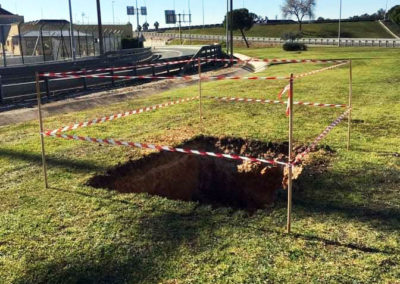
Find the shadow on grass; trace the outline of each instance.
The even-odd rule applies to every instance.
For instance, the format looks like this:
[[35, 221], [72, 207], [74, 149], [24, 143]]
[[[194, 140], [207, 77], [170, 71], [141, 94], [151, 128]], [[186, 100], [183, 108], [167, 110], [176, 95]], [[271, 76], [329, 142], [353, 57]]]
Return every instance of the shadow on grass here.
[[[57, 157], [53, 157], [48, 155], [46, 157], [47, 162], [50, 167], [66, 168], [80, 172], [101, 171], [107, 170], [106, 168], [101, 166], [96, 165], [91, 161], [76, 161], [69, 159], [65, 159]], [[8, 149], [0, 149], [0, 158], [7, 158], [16, 159], [36, 164], [40, 166], [42, 165], [42, 157], [40, 153], [30, 153], [19, 151], [12, 150]]]
[[[294, 196], [294, 206], [301, 206], [307, 212], [329, 214], [335, 214], [350, 219], [356, 219], [361, 222], [368, 223], [373, 227], [383, 231], [393, 231], [400, 230], [400, 212], [398, 199], [394, 198], [388, 203], [388, 195], [396, 196], [400, 191], [395, 192], [396, 186], [400, 181], [400, 171], [394, 168], [383, 168], [372, 163], [364, 163], [362, 169], [349, 169], [345, 172], [334, 172], [332, 171], [319, 174], [313, 174], [306, 171], [299, 177], [298, 184], [300, 189]], [[378, 198], [382, 195], [382, 201]]]
[[[199, 235], [208, 230], [216, 223], [211, 216], [202, 213], [198, 214], [193, 212], [181, 213], [155, 210], [154, 212], [144, 212], [140, 218], [134, 218], [128, 215], [121, 216], [124, 221], [117, 225], [124, 230], [125, 238], [122, 240], [117, 238], [114, 242], [105, 241], [104, 245], [98, 240], [85, 244], [86, 250], [83, 252], [77, 249], [72, 251], [66, 256], [51, 260], [44, 259], [35, 255], [32, 260], [28, 263], [25, 274], [20, 276], [16, 283], [151, 283], [168, 282], [174, 283], [174, 272], [177, 268], [174, 260], [181, 257], [179, 246], [195, 243]], [[210, 249], [207, 245], [204, 249]]]

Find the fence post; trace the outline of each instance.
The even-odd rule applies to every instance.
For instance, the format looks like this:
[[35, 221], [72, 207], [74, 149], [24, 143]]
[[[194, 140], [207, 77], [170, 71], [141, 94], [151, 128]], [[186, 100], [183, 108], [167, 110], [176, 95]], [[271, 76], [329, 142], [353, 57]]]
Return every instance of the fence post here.
[[2, 81], [2, 77], [0, 74], [0, 104], [4, 103], [3, 102], [3, 94]]
[[82, 71], [83, 76], [84, 74], [83, 81], [83, 86], [84, 90], [87, 90], [87, 80], [86, 76], [87, 72], [86, 73], [86, 69], [85, 67]]
[[38, 110], [39, 123], [40, 131], [41, 143], [42, 161], [43, 167], [44, 179], [45, 189], [49, 188], [48, 184], [47, 173], [47, 167], [45, 151], [44, 137], [43, 130], [43, 121], [42, 116], [41, 101], [40, 82], [40, 78], [38, 73], [36, 71], [36, 90], [37, 94]]
[[348, 126], [347, 149], [349, 152], [350, 147], [351, 131], [352, 108], [352, 80], [352, 60], [349, 60], [349, 99], [348, 106], [350, 109], [350, 111], [348, 115]]
[[289, 111], [289, 138], [288, 161], [288, 188], [287, 199], [288, 197], [287, 204], [287, 233], [291, 233], [291, 222], [292, 202], [292, 190], [293, 182], [292, 178], [293, 170], [291, 163], [292, 159], [293, 135], [293, 94], [294, 96], [293, 87], [293, 74], [291, 74], [290, 79], [290, 86], [288, 107]]
[[47, 78], [46, 76], [44, 79], [45, 84], [46, 94], [47, 101], [49, 101], [50, 95], [49, 80], [48, 76]]
[[113, 76], [114, 76], [114, 72], [113, 68], [115, 67], [112, 67], [111, 71], [110, 69], [110, 75], [112, 76], [111, 79], [111, 83], [112, 87], [115, 87], [115, 80]]
[[202, 126], [202, 121], [203, 117], [202, 112], [202, 85], [201, 64], [201, 60], [202, 59], [198, 58], [198, 64], [199, 82], [199, 109], [200, 123]]

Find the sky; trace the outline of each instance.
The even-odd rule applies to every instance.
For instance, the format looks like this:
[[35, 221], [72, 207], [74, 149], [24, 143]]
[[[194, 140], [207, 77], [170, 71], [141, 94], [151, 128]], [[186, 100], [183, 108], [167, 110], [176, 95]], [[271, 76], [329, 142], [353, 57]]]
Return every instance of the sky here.
[[[164, 10], [171, 10], [175, 9], [177, 13], [187, 13], [190, 5], [190, 9], [192, 13], [192, 25], [201, 25], [203, 22], [203, 2], [204, 4], [204, 22], [208, 24], [221, 23], [224, 17], [226, 10], [226, 0], [105, 0], [101, 0], [102, 14], [102, 19], [104, 24], [116, 23], [117, 24], [124, 24], [130, 22], [136, 25], [136, 16], [127, 16], [126, 11], [126, 6], [136, 6], [136, 1], [138, 2], [138, 7], [147, 6], [148, 13], [148, 17], [140, 16], [140, 25], [147, 20], [152, 27], [155, 21], [159, 22], [161, 27], [167, 27], [165, 21]], [[29, 21], [41, 19], [69, 19], [68, 0], [0, 0], [2, 8], [25, 17], [25, 21]], [[376, 12], [380, 8], [386, 9], [386, 2], [389, 8], [395, 5], [400, 5], [400, 0], [343, 0], [343, 19], [350, 16]], [[244, 7], [257, 14], [270, 19], [282, 18], [282, 14], [280, 8], [285, 0], [234, 0], [234, 8], [240, 8]], [[96, 8], [96, 0], [72, 0], [73, 19], [74, 23], [96, 23], [97, 19]], [[339, 18], [339, 4], [340, 0], [316, 0], [317, 4], [315, 16], [333, 19]]]

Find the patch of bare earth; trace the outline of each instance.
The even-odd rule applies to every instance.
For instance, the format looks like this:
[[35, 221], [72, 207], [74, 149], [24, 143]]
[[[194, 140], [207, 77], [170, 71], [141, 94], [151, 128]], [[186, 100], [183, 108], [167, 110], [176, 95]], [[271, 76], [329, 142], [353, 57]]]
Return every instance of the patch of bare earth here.
[[[251, 210], [268, 207], [274, 202], [277, 190], [281, 188], [286, 188], [286, 170], [282, 167], [244, 161], [221, 159], [205, 156], [189, 155], [172, 152], [161, 152], [150, 154], [138, 160], [132, 160], [125, 164], [116, 166], [103, 175], [96, 175], [87, 184], [96, 188], [105, 188], [123, 193], [146, 193], [175, 200], [192, 201], [219, 206], [226, 206]], [[198, 136], [181, 144], [177, 147], [227, 154], [234, 154], [283, 161], [287, 161], [288, 143], [266, 143], [260, 141], [226, 137], [221, 138], [213, 137]], [[295, 170], [295, 178], [299, 177], [303, 168], [298, 166]], [[305, 147], [298, 147], [296, 151], [300, 151]]]

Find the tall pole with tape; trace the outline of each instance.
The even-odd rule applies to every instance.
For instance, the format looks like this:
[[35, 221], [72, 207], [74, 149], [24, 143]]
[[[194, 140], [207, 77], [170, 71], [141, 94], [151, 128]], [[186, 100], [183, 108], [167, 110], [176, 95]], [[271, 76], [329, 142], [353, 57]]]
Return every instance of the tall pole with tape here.
[[342, 10], [342, 0], [340, 0], [340, 5], [339, 20], [338, 35], [338, 47], [340, 47], [341, 31], [341, 26]]
[[104, 50], [103, 35], [102, 28], [101, 13], [101, 9], [100, 0], [96, 0], [97, 5], [97, 9], [98, 25], [98, 29], [99, 43], [100, 55], [102, 55], [104, 54]]
[[294, 78], [293, 74], [291, 74], [290, 79], [290, 85], [288, 105], [289, 115], [289, 138], [288, 161], [288, 188], [287, 199], [288, 197], [287, 204], [287, 233], [291, 233], [291, 223], [292, 203], [293, 171], [293, 167], [291, 164], [292, 158], [293, 136], [293, 93], [294, 95], [293, 84]]

